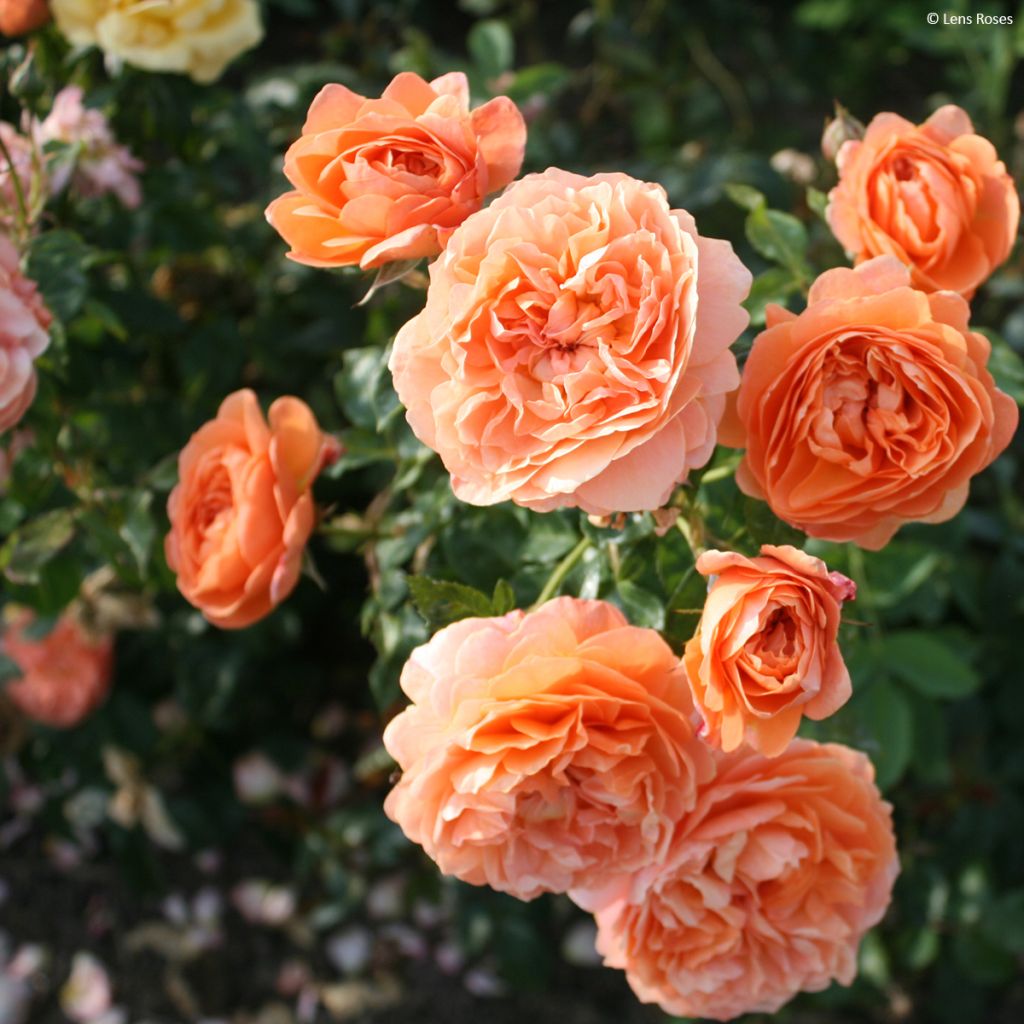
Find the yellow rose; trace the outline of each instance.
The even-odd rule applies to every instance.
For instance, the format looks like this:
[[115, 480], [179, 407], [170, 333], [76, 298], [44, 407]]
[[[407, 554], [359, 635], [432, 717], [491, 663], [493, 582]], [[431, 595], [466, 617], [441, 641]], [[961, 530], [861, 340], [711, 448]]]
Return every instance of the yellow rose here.
[[213, 82], [234, 58], [260, 41], [264, 33], [256, 0], [52, 0], [53, 15], [60, 30], [74, 45], [96, 45], [110, 58], [148, 70], [186, 73], [199, 82]]

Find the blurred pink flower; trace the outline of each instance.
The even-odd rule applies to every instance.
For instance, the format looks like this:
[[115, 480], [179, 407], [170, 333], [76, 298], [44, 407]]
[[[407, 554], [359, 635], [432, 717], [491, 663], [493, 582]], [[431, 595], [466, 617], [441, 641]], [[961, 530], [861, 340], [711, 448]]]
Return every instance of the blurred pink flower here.
[[51, 178], [51, 192], [56, 194], [69, 184], [83, 197], [95, 197], [110, 193], [115, 195], [125, 207], [134, 209], [141, 203], [141, 189], [136, 176], [145, 166], [125, 147], [118, 144], [103, 112], [84, 106], [82, 88], [68, 85], [58, 93], [49, 114], [38, 127], [37, 138], [41, 144], [56, 141], [74, 147], [76, 159], [73, 164], [59, 169]]
[[261, 752], [253, 751], [236, 760], [233, 768], [234, 788], [240, 802], [249, 805], [257, 805], [269, 803], [282, 793], [285, 779], [277, 765]]
[[[0, 233], [0, 432], [7, 430], [19, 421], [33, 401], [36, 391], [35, 359], [44, 352], [50, 342], [48, 330], [52, 317], [38, 294], [36, 285], [20, 272], [18, 251], [7, 237]], [[2, 172], [0, 172], [0, 193], [4, 185]]]
[[105, 967], [95, 956], [86, 952], [79, 952], [74, 955], [70, 977], [61, 990], [60, 999], [62, 1010], [72, 1020], [84, 1024], [117, 1024], [124, 1019], [124, 1012], [113, 1006], [111, 981]]
[[232, 902], [240, 914], [250, 923], [268, 926], [281, 926], [287, 924], [295, 914], [297, 902], [295, 892], [289, 887], [272, 883], [264, 879], [248, 879], [235, 886], [231, 894]]

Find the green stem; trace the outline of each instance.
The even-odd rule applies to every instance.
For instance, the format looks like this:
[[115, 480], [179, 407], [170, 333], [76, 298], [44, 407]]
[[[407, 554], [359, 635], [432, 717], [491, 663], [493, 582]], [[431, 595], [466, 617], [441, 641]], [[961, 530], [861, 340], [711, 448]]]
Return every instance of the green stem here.
[[29, 225], [29, 212], [23, 188], [12, 157], [8, 148], [3, 140], [2, 134], [0, 134], [0, 151], [8, 165], [10, 177], [12, 181], [20, 215], [18, 224], [19, 235], [23, 235]]
[[533, 606], [537, 608], [556, 595], [561, 585], [591, 545], [591, 541], [587, 537], [583, 537], [577, 544], [557, 565], [546, 582]]

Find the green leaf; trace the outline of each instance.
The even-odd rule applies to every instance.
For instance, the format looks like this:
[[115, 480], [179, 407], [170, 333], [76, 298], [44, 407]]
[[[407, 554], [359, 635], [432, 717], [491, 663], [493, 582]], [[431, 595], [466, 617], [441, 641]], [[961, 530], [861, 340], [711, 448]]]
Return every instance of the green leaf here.
[[991, 331], [983, 331], [993, 345], [988, 367], [999, 389], [1011, 397], [1020, 405], [1024, 405], [1024, 359], [1000, 336]]
[[765, 502], [744, 496], [743, 501], [744, 522], [751, 539], [758, 544], [789, 544], [799, 547], [804, 543], [804, 534], [777, 518]]
[[726, 194], [731, 201], [750, 212], [764, 208], [766, 204], [765, 196], [758, 190], [748, 185], [737, 183], [728, 183], [723, 186]]
[[508, 581], [503, 578], [496, 583], [491, 599], [492, 610], [494, 615], [504, 615], [516, 608], [516, 595]]
[[73, 231], [55, 230], [36, 236], [29, 250], [27, 267], [29, 276], [37, 282], [49, 308], [58, 318], [66, 323], [78, 313], [86, 299], [88, 283], [84, 271], [90, 261], [92, 250]]
[[153, 495], [148, 490], [134, 493], [129, 500], [124, 522], [119, 530], [119, 534], [130, 550], [138, 568], [140, 575], [144, 575], [156, 536], [157, 529], [151, 510]]
[[981, 919], [982, 928], [987, 938], [1004, 950], [1017, 955], [1024, 955], [1024, 887], [998, 894], [991, 903]]
[[75, 514], [73, 510], [64, 508], [49, 512], [30, 521], [11, 534], [0, 550], [0, 565], [9, 581], [20, 584], [34, 584], [39, 582], [42, 568], [71, 541], [75, 531]]
[[825, 219], [825, 214], [828, 203], [828, 196], [825, 192], [813, 187], [808, 187], [806, 191], [806, 202], [810, 210], [823, 220]]
[[809, 276], [805, 259], [808, 240], [805, 226], [793, 215], [779, 211], [758, 207], [748, 215], [745, 226], [747, 237], [753, 247], [764, 257], [789, 269], [802, 280]]
[[854, 709], [868, 737], [864, 744], [876, 769], [878, 785], [884, 790], [898, 782], [909, 764], [913, 747], [913, 719], [909, 702], [904, 693], [886, 679], [875, 679], [857, 702]]
[[551, 96], [560, 91], [570, 80], [570, 71], [559, 63], [542, 63], [519, 69], [516, 73], [513, 81], [505, 91], [507, 96], [517, 102], [524, 101], [536, 95]]
[[343, 370], [334, 377], [335, 392], [340, 406], [354, 425], [368, 430], [381, 431], [400, 408], [387, 366], [389, 351], [375, 346], [346, 350], [343, 355]]
[[409, 590], [416, 609], [432, 628], [438, 628], [468, 617], [486, 617], [493, 615], [493, 607], [490, 599], [480, 591], [470, 586], [452, 581], [438, 580], [422, 575], [416, 575], [408, 579]]
[[378, 269], [373, 281], [364, 296], [356, 304], [357, 308], [368, 304], [377, 292], [388, 285], [398, 282], [410, 274], [420, 262], [420, 258], [400, 260], [385, 264]]
[[661, 601], [656, 595], [627, 580], [621, 580], [617, 586], [617, 593], [623, 610], [632, 625], [647, 627], [659, 630], [663, 629], [665, 624], [665, 610]]
[[476, 23], [469, 32], [467, 40], [467, 47], [474, 62], [482, 73], [489, 78], [495, 77], [510, 69], [514, 61], [514, 39], [506, 23], [497, 19], [488, 19]]
[[886, 634], [882, 641], [883, 657], [890, 672], [926, 697], [946, 699], [959, 699], [974, 693], [980, 685], [980, 677], [955, 649], [930, 634], [913, 631], [900, 631]]
[[800, 283], [789, 268], [781, 267], [772, 267], [755, 277], [749, 294], [744, 304], [750, 314], [752, 326], [759, 327], [765, 323], [765, 311], [768, 304], [785, 305], [787, 298], [800, 289]]

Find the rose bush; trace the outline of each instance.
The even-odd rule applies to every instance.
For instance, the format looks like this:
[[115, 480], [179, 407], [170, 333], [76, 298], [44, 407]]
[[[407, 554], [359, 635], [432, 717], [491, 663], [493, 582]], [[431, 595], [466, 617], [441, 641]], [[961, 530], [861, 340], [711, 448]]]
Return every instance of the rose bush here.
[[[1022, 88], [1012, 26], [922, 26], [899, 4], [675, 5], [459, 3], [442, 20], [425, 0], [65, 3], [54, 20], [0, 49], [0, 225], [9, 245], [0, 331], [15, 399], [0, 438], [0, 602], [14, 627], [0, 656], [0, 1016], [73, 1013], [131, 1019], [335, 1018], [656, 1022], [670, 1014], [774, 1012], [780, 1021], [1018, 1020], [1021, 947], [1019, 616], [1024, 569], [1017, 409], [1024, 396], [1024, 277], [1013, 244]], [[825, 95], [847, 104], [818, 151]]]

